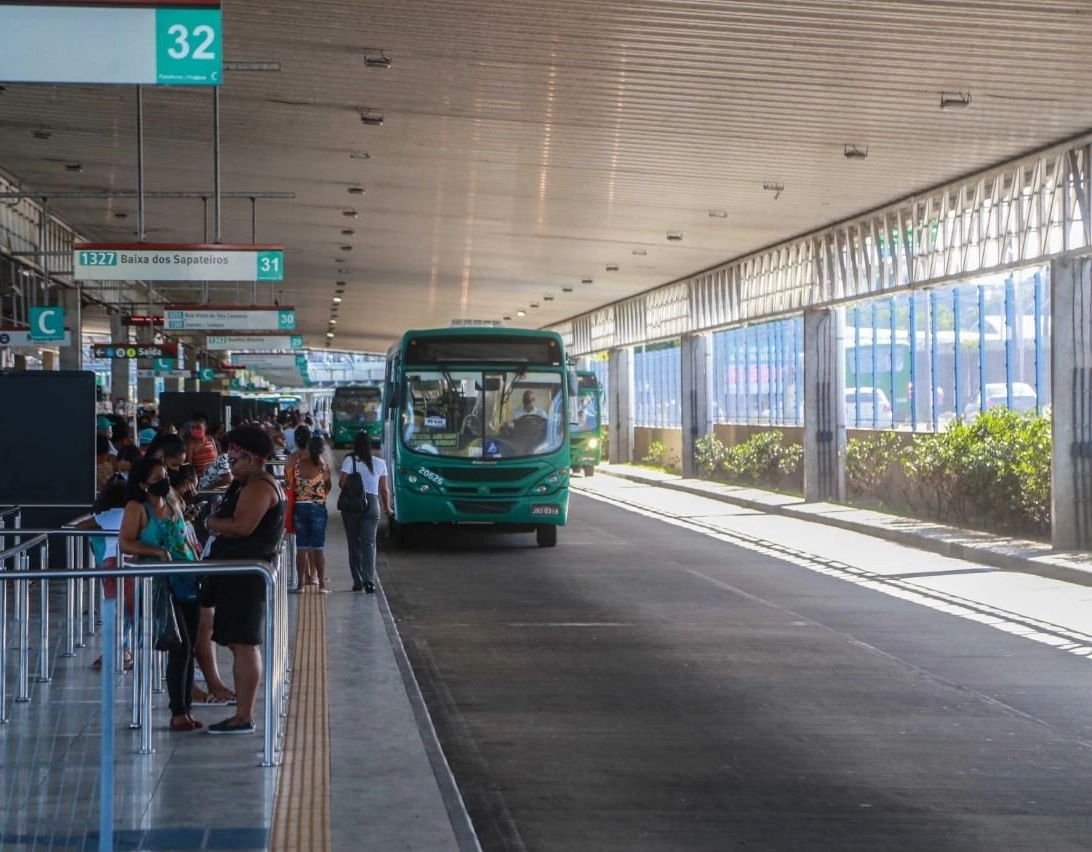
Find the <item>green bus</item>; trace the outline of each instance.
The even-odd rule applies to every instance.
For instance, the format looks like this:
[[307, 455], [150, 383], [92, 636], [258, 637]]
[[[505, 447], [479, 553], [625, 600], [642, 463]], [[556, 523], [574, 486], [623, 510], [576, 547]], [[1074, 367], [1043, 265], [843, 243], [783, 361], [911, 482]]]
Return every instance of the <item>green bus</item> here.
[[332, 415], [331, 432], [334, 447], [352, 447], [356, 436], [361, 431], [367, 431], [374, 445], [380, 445], [383, 437], [382, 402], [382, 387], [377, 384], [355, 384], [336, 386], [331, 405]]
[[576, 378], [567, 365], [562, 338], [554, 332], [482, 326], [408, 331], [389, 352], [386, 367], [386, 453], [395, 519], [392, 532], [396, 545], [409, 546], [422, 525], [446, 524], [490, 526], [498, 531], [534, 531], [539, 547], [555, 547], [558, 527], [566, 524], [570, 479], [569, 400], [576, 392]]
[[604, 438], [604, 431], [602, 419], [603, 395], [596, 374], [590, 371], [577, 371], [578, 394], [576, 400], [576, 416], [570, 428], [570, 443], [571, 463], [574, 470], [582, 469], [585, 476], [593, 476], [595, 467], [601, 463]]

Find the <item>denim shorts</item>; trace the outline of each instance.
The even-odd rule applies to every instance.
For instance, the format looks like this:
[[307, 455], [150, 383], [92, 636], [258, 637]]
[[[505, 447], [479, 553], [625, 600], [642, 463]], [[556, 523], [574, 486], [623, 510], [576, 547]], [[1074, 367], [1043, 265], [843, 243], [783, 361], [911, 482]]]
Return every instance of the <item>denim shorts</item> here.
[[309, 549], [320, 550], [324, 549], [327, 525], [327, 510], [324, 504], [312, 502], [297, 502], [294, 507], [294, 522], [296, 530], [296, 545], [298, 549]]

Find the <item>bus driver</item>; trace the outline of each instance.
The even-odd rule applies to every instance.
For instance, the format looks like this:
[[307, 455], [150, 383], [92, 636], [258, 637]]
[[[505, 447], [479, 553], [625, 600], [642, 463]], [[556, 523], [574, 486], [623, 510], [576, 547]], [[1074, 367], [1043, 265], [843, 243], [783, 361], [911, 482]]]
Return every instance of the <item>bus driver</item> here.
[[522, 400], [522, 407], [514, 413], [511, 421], [513, 424], [518, 420], [528, 417], [533, 416], [541, 418], [545, 420], [547, 416], [544, 410], [535, 406], [536, 397], [533, 390], [528, 389], [523, 393]]

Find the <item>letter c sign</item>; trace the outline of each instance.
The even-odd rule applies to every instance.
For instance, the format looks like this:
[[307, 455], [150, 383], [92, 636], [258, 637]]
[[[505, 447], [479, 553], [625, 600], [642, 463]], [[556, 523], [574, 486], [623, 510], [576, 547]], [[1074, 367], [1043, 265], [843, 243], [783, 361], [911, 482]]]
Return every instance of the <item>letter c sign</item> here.
[[33, 341], [55, 341], [64, 339], [64, 309], [60, 307], [31, 307], [29, 311], [29, 338]]

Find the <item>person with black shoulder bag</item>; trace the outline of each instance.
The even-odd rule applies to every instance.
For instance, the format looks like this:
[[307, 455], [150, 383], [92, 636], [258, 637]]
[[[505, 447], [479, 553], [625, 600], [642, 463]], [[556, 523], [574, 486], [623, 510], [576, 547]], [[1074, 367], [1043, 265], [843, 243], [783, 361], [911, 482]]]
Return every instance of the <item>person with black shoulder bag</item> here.
[[341, 466], [339, 484], [341, 491], [336, 507], [342, 514], [348, 545], [350, 569], [353, 581], [353, 591], [376, 592], [376, 537], [381, 514], [390, 515], [390, 505], [387, 484], [387, 468], [383, 459], [372, 454], [371, 441], [366, 432], [360, 431], [355, 437], [353, 452], [345, 458]]

